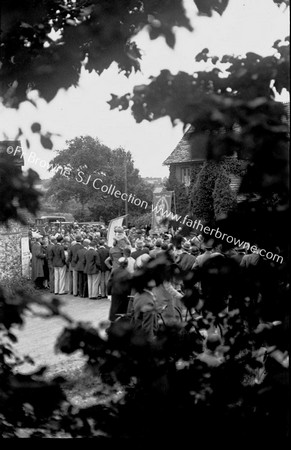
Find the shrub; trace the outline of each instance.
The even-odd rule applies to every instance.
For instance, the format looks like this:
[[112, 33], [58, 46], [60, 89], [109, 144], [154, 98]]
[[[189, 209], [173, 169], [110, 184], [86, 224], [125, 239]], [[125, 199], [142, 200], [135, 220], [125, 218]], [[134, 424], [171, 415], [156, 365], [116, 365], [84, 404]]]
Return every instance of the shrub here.
[[222, 167], [216, 179], [212, 196], [213, 198], [213, 206], [215, 218], [217, 220], [227, 216], [230, 212], [234, 210], [236, 204], [236, 200], [235, 195], [231, 190], [230, 185], [230, 178]]
[[13, 275], [15, 276], [7, 277], [3, 277], [1, 280], [1, 287], [5, 289], [8, 294], [8, 295], [12, 295], [12, 296], [20, 292], [24, 295], [31, 296], [35, 296], [37, 292], [34, 287], [31, 281], [21, 276]]

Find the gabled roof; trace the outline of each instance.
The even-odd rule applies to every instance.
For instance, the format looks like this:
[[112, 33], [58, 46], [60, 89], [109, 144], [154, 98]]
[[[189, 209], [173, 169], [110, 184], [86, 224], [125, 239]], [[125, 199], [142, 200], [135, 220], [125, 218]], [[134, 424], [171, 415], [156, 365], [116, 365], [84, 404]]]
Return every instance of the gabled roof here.
[[[205, 160], [207, 157], [207, 145], [208, 135], [205, 133], [195, 133], [193, 126], [189, 126], [188, 130], [186, 132], [175, 148], [167, 159], [163, 163], [163, 165], [186, 163], [197, 161]], [[288, 124], [290, 128], [290, 102], [285, 102], [284, 106], [287, 116]], [[238, 125], [235, 129], [239, 130]]]
[[205, 134], [193, 133], [193, 126], [190, 126], [178, 144], [170, 155], [163, 163], [163, 165], [168, 165], [178, 163], [185, 163], [202, 160], [206, 159], [206, 148], [208, 136]]

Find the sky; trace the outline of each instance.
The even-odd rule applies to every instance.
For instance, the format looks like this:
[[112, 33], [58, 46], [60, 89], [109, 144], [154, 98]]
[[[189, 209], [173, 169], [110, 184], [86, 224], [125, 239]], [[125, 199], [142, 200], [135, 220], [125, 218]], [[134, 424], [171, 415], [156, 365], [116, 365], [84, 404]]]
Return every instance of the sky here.
[[[250, 51], [258, 53], [264, 56], [272, 53], [272, 45], [278, 39], [284, 39], [289, 33], [289, 12], [283, 5], [279, 8], [270, 0], [230, 0], [229, 5], [222, 17], [215, 13], [212, 18], [197, 16], [197, 10], [192, 0], [184, 0], [187, 13], [194, 28], [193, 33], [183, 29], [176, 29], [176, 44], [174, 50], [168, 48], [162, 37], [151, 41], [145, 29], [134, 39], [142, 51], [141, 72], [127, 78], [119, 73], [115, 63], [100, 76], [83, 71], [77, 88], [73, 87], [66, 91], [62, 89], [50, 103], [38, 98], [35, 92], [31, 94], [37, 104], [37, 109], [29, 102], [22, 103], [18, 110], [7, 109], [0, 105], [0, 139], [15, 139], [19, 126], [29, 139], [31, 146], [29, 150], [25, 148], [25, 140], [21, 140], [26, 156], [24, 169], [31, 168], [37, 171], [42, 179], [49, 178], [53, 175], [40, 165], [40, 161], [50, 161], [55, 155], [55, 151], [66, 147], [66, 141], [82, 135], [96, 137], [112, 149], [121, 146], [132, 153], [135, 164], [143, 177], [167, 177], [169, 173], [168, 167], [162, 164], [183, 136], [183, 125], [179, 123], [173, 127], [169, 118], [163, 118], [151, 123], [146, 121], [137, 125], [129, 110], [123, 111], [111, 110], [107, 102], [111, 98], [110, 93], [121, 95], [132, 91], [133, 86], [148, 83], [150, 75], [157, 76], [162, 69], [168, 69], [173, 73], [184, 71], [191, 73], [198, 67], [194, 56], [207, 46], [212, 55], [234, 54], [239, 55]], [[43, 149], [39, 141], [39, 136], [31, 133], [30, 126], [34, 121], [41, 122], [43, 131], [48, 131], [59, 135], [52, 138], [54, 146], [52, 151]], [[35, 163], [36, 156], [40, 160]], [[283, 97], [284, 102], [289, 98]]]

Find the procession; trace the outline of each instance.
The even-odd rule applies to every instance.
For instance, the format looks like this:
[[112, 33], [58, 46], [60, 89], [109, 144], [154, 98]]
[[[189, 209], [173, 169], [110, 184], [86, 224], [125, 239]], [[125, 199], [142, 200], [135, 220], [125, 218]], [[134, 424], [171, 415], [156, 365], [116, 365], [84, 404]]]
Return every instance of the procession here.
[[[240, 283], [245, 284], [245, 280], [255, 271], [257, 276], [267, 265], [269, 260], [247, 250], [244, 246], [232, 246], [219, 240], [207, 239], [200, 234], [195, 235], [188, 239], [179, 234], [180, 228], [175, 232], [167, 230], [160, 233], [147, 229], [127, 228], [113, 224], [124, 221], [124, 216], [111, 221], [108, 227], [101, 225], [80, 225], [76, 222], [69, 224], [56, 223], [50, 226], [49, 234], [41, 235], [36, 227], [30, 230], [31, 272], [31, 279], [34, 283], [35, 289], [57, 295], [71, 294], [75, 297], [97, 300], [96, 305], [98, 309], [98, 299], [107, 299], [111, 302], [108, 319], [111, 324], [127, 314], [132, 313], [133, 322], [143, 309], [152, 308], [151, 312], [146, 314], [141, 326], [150, 339], [154, 339], [159, 317], [165, 318], [169, 321], [182, 321], [186, 314], [201, 314], [209, 287], [203, 290], [200, 282], [204, 271], [212, 266], [218, 269], [222, 259], [225, 264], [231, 264], [232, 275], [242, 278]], [[135, 281], [146, 267], [150, 267], [152, 261], [164, 263], [165, 259], [171, 266], [171, 278], [162, 281], [162, 291], [154, 276], [141, 290]], [[198, 307], [187, 309], [181, 300], [185, 295], [186, 287], [182, 280], [192, 273], [197, 280], [194, 286], [199, 296]], [[222, 311], [236, 308], [238, 304], [232, 298], [229, 302], [228, 286], [224, 286], [225, 293], [222, 304], [217, 301]], [[142, 303], [140, 298], [143, 293], [151, 291], [151, 297]], [[249, 300], [254, 305], [261, 292]], [[148, 330], [149, 316], [151, 314], [151, 325]]]

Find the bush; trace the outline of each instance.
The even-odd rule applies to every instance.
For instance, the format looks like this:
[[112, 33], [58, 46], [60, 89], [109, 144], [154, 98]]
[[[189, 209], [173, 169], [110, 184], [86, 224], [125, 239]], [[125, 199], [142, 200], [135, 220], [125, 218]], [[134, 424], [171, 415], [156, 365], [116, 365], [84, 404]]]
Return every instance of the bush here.
[[215, 183], [221, 169], [220, 164], [214, 161], [205, 161], [200, 172], [199, 173], [196, 182], [193, 187], [192, 196], [192, 211], [193, 216], [199, 219], [204, 222], [211, 222], [214, 220], [215, 216], [213, 201], [213, 194], [215, 186]]
[[36, 296], [37, 292], [34, 287], [31, 281], [24, 277], [15, 275], [16, 276], [8, 277], [3, 277], [1, 280], [1, 287], [4, 288], [7, 293], [7, 294], [12, 296], [20, 292], [27, 296]]
[[222, 168], [218, 175], [217, 179], [216, 179], [212, 196], [213, 198], [213, 204], [215, 219], [218, 220], [226, 216], [235, 209], [236, 201], [235, 194], [231, 191], [230, 184], [230, 178], [227, 174], [223, 168]]
[[147, 213], [136, 217], [130, 218], [130, 222], [132, 226], [136, 227], [137, 229], [141, 229], [146, 227], [147, 226], [151, 226], [152, 218], [152, 213]]

